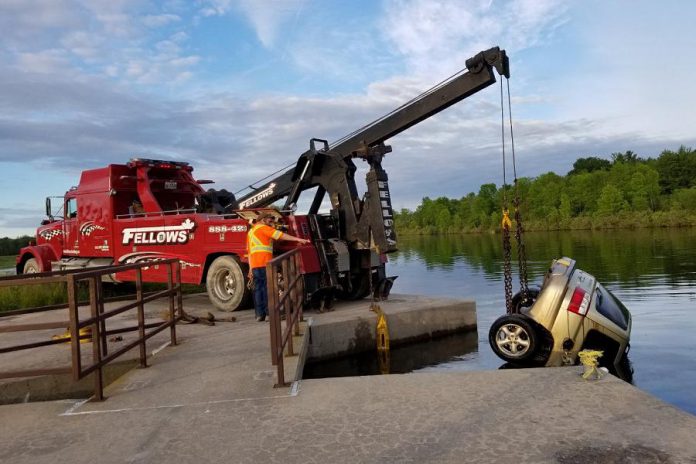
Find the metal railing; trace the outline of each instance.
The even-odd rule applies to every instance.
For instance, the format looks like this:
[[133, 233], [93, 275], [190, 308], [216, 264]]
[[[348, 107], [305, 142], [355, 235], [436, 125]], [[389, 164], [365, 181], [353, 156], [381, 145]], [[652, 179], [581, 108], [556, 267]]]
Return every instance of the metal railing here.
[[[67, 302], [40, 307], [22, 309], [0, 313], [0, 320], [24, 314], [67, 309], [68, 320], [34, 323], [0, 325], [0, 333], [17, 332], [29, 332], [50, 329], [68, 329], [71, 348], [71, 364], [63, 367], [19, 370], [0, 373], [0, 379], [62, 374], [71, 374], [76, 382], [94, 372], [94, 398], [103, 401], [103, 369], [106, 365], [135, 347], [139, 347], [139, 361], [141, 367], [147, 367], [147, 340], [166, 329], [170, 328], [170, 343], [176, 345], [176, 323], [184, 313], [181, 289], [181, 268], [178, 259], [168, 259], [127, 265], [105, 266], [86, 269], [48, 272], [16, 276], [0, 277], [0, 288], [52, 284], [66, 284]], [[125, 271], [135, 271], [135, 300], [131, 296], [126, 304], [106, 310], [104, 303], [125, 300], [124, 296], [105, 298], [102, 283], [102, 276]], [[142, 270], [154, 265], [167, 267], [167, 289], [147, 293], [143, 292]], [[161, 322], [145, 323], [144, 304], [168, 296], [169, 304], [167, 317]], [[137, 325], [106, 330], [107, 320], [132, 309], [137, 311]], [[67, 342], [60, 338], [0, 347], [0, 354], [37, 348]], [[109, 354], [107, 337], [133, 331], [138, 331], [137, 338]], [[81, 342], [91, 339], [92, 363], [83, 364]], [[86, 285], [88, 299], [80, 300], [80, 290]], [[89, 318], [80, 313], [80, 307], [89, 306]]]
[[131, 212], [124, 214], [120, 214], [116, 215], [116, 219], [143, 218], [180, 215], [187, 214], [195, 214], [198, 212], [196, 208], [184, 208], [180, 209], [152, 212]]
[[[284, 356], [296, 356], [293, 345], [293, 336], [300, 336], [300, 323], [303, 319], [302, 307], [304, 300], [304, 284], [303, 277], [300, 272], [301, 264], [299, 249], [293, 249], [271, 260], [266, 266], [268, 293], [268, 305], [270, 321], [272, 365], [277, 366], [277, 382], [275, 387], [284, 387], [290, 384], [285, 382], [284, 363]], [[285, 322], [285, 328], [281, 327], [283, 318]]]

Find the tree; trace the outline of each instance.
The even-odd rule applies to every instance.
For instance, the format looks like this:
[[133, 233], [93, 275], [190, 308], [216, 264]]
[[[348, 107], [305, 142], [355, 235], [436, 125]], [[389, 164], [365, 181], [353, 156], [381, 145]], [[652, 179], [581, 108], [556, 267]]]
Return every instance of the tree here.
[[584, 158], [578, 158], [573, 165], [573, 169], [568, 174], [569, 176], [578, 174], [583, 173], [590, 173], [595, 171], [604, 170], [609, 170], [611, 167], [611, 162], [608, 160], [596, 157], [588, 157]]
[[686, 211], [690, 213], [696, 213], [696, 187], [693, 187], [689, 189], [683, 189], [675, 191], [672, 197], [672, 205], [674, 209], [679, 210]]
[[0, 238], [0, 256], [4, 256], [17, 255], [22, 247], [26, 246], [31, 241], [36, 239], [34, 237], [26, 236], [20, 236], [22, 237], [12, 238], [6, 237]]
[[548, 172], [536, 178], [532, 184], [529, 191], [529, 198], [530, 212], [529, 210], [530, 219], [544, 219], [554, 212], [556, 212], [560, 202], [559, 195], [563, 190], [563, 178], [552, 172]]
[[605, 216], [621, 212], [627, 208], [627, 203], [624, 198], [621, 191], [617, 187], [612, 184], [607, 184], [602, 190], [598, 200], [598, 207], [597, 211], [599, 215]]
[[630, 150], [628, 150], [624, 153], [619, 153], [621, 152], [613, 153], [611, 156], [614, 164], [622, 163], [626, 163], [630, 164], [643, 161], [639, 156]]
[[571, 215], [571, 205], [569, 196], [565, 193], [562, 193], [560, 199], [560, 204], [558, 208], [559, 216], [561, 220], [566, 220], [570, 219]]
[[659, 174], [659, 184], [663, 193], [669, 194], [678, 189], [687, 189], [696, 185], [696, 152], [690, 148], [681, 146], [677, 152], [666, 150], [661, 153], [656, 162], [656, 168]]
[[500, 206], [497, 201], [497, 191], [496, 184], [491, 183], [481, 185], [474, 207], [474, 214], [476, 218], [477, 226], [484, 227], [488, 227], [490, 223], [490, 215], [496, 210], [500, 208]]
[[609, 177], [609, 172], [601, 170], [590, 173], [583, 173], [573, 176], [569, 176], [566, 182], [566, 192], [568, 193], [571, 203], [572, 216], [576, 216], [584, 214], [591, 214], [595, 212], [597, 208], [597, 202], [602, 187], [606, 184]]

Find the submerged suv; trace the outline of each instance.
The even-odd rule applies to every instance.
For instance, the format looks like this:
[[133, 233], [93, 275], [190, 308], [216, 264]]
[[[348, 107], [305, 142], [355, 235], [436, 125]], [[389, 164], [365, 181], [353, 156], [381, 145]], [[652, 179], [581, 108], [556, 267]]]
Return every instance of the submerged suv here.
[[530, 289], [526, 299], [518, 293], [513, 299], [513, 313], [500, 317], [493, 324], [489, 332], [489, 343], [496, 354], [508, 363], [553, 366], [572, 365], [576, 363], [579, 351], [583, 349], [595, 349], [604, 351], [600, 364], [610, 367], [618, 367], [629, 348], [631, 325], [631, 316], [626, 307], [591, 275], [575, 267], [575, 260], [565, 257], [553, 261], [540, 289]]

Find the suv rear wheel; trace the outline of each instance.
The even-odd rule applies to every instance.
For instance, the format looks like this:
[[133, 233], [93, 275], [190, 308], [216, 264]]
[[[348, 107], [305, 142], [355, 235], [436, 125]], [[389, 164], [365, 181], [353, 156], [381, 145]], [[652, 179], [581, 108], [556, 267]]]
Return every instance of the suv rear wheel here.
[[532, 306], [538, 297], [540, 290], [538, 287], [530, 287], [527, 294], [527, 298], [523, 300], [523, 296], [521, 292], [516, 293], [512, 298], [512, 305], [516, 313], [520, 313], [523, 308], [528, 308]]
[[496, 320], [491, 327], [489, 333], [489, 343], [496, 354], [504, 360], [513, 363], [519, 363], [532, 360], [537, 353], [540, 339], [540, 335], [537, 330], [527, 317], [519, 315], [504, 315]]

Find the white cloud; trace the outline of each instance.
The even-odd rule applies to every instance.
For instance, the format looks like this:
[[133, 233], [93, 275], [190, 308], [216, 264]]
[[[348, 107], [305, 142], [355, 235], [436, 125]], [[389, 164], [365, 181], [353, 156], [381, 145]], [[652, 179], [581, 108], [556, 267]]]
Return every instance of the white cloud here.
[[230, 10], [233, 4], [233, 0], [203, 0], [200, 2], [202, 5], [201, 10], [201, 14], [205, 16], [209, 16], [222, 15], [227, 14]]
[[[5, 52], [0, 67], [12, 65], [30, 73], [66, 73], [78, 79], [99, 74], [128, 83], [149, 85], [164, 83], [168, 85], [189, 79], [200, 60], [198, 56], [187, 52], [186, 46], [189, 37], [185, 30], [170, 30], [181, 22], [181, 16], [164, 10], [158, 11], [158, 6], [142, 0], [29, 0], [25, 1], [9, 1], [0, 3], [0, 26], [3, 30], [3, 42], [0, 46], [0, 53]], [[159, 30], [167, 26], [168, 38], [161, 41]], [[175, 8], [168, 3], [161, 8]]]
[[172, 23], [181, 21], [181, 17], [177, 15], [173, 14], [161, 14], [157, 15], [145, 15], [142, 19], [143, 24], [148, 27], [155, 28], [164, 26]]
[[81, 58], [88, 60], [92, 60], [99, 57], [104, 45], [104, 40], [102, 37], [91, 34], [84, 30], [79, 30], [68, 32], [61, 38], [60, 43], [67, 51]]
[[[125, 161], [135, 155], [189, 160], [199, 177], [218, 179], [217, 187], [235, 190], [295, 161], [307, 148], [310, 136], [335, 140], [404, 103], [462, 67], [466, 58], [497, 43], [507, 49], [513, 61], [513, 113], [518, 116], [515, 128], [520, 174], [533, 176], [552, 169], [563, 175], [577, 157], [632, 150], [646, 157], [683, 144], [696, 146], [692, 112], [696, 99], [687, 82], [693, 64], [687, 58], [695, 39], [678, 31], [687, 31], [688, 15], [676, 16], [674, 4], [659, 7], [670, 15], [617, 21], [628, 13], [600, 2], [570, 6], [563, 1], [386, 0], [383, 18], [371, 24], [362, 17], [337, 18], [296, 1], [281, 2], [221, 1], [196, 3], [212, 15], [244, 13], [267, 50], [245, 49], [248, 68], [215, 79], [225, 82], [214, 91], [208, 80], [196, 80], [198, 68], [210, 60], [195, 34], [202, 23], [189, 29], [185, 4], [125, 1], [9, 0], [0, 3], [0, 26], [3, 30], [0, 59], [0, 162], [40, 164], [45, 171], [75, 174], [81, 169]], [[389, 141], [395, 149], [383, 162], [390, 176], [395, 206], [414, 207], [423, 195], [460, 197], [485, 182], [501, 182], [498, 92], [493, 86]], [[583, 49], [559, 47], [553, 34], [582, 30], [581, 37], [573, 36]], [[290, 34], [295, 20], [299, 31], [307, 24], [322, 24], [321, 34]], [[263, 85], [255, 81], [281, 75], [273, 93], [259, 93]], [[641, 33], [658, 23], [662, 32], [655, 36]], [[196, 93], [176, 85], [191, 80]], [[264, 61], [248, 59], [256, 51]], [[14, 191], [0, 192], [0, 197], [10, 198]]]
[[205, 16], [224, 15], [234, 11], [239, 11], [246, 17], [254, 28], [260, 42], [267, 48], [273, 48], [280, 26], [301, 13], [306, 0], [266, 0], [262, 1], [250, 0], [206, 0], [203, 5], [201, 12]]
[[17, 56], [17, 67], [25, 72], [46, 74], [53, 73], [58, 73], [68, 71], [69, 65], [69, 60], [66, 53], [62, 50], [54, 49], [50, 49], [35, 53], [19, 53]]
[[513, 52], [536, 45], [542, 37], [550, 33], [564, 21], [565, 0], [516, 0], [495, 2], [488, 0], [387, 0], [385, 4], [385, 15], [382, 21], [382, 29], [397, 51], [405, 57], [414, 72], [423, 75], [447, 75], [463, 67], [464, 61], [474, 54], [497, 44]]

